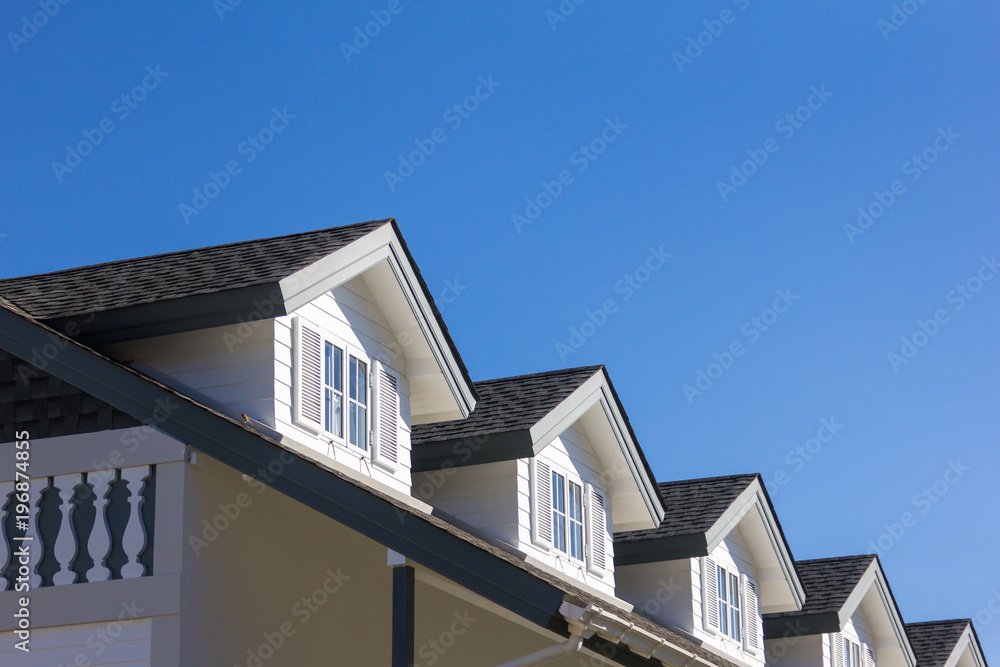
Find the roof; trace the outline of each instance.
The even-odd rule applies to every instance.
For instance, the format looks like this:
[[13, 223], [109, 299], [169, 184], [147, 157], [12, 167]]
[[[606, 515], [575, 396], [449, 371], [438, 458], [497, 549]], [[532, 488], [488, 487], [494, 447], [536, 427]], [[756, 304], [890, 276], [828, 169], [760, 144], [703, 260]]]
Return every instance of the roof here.
[[738, 475], [658, 483], [659, 492], [666, 508], [664, 519], [657, 528], [623, 533], [615, 536], [616, 542], [629, 542], [707, 532], [746, 489], [759, 476], [755, 474]]
[[[366, 237], [390, 246], [388, 253], [403, 269], [398, 279], [414, 297], [410, 303], [441, 351], [442, 372], [453, 385], [463, 415], [471, 410], [475, 402], [475, 390], [467, 368], [394, 219], [390, 218], [314, 231], [111, 262], [41, 274], [0, 280], [0, 298], [13, 305], [17, 313], [28, 315], [90, 346], [232, 324], [288, 314], [304, 296], [304, 274], [317, 274], [309, 279], [329, 277], [331, 256]], [[346, 264], [358, 258], [337, 256], [333, 263]]]
[[[147, 417], [160, 401], [178, 399], [180, 404], [157, 421], [157, 428], [239, 471], [253, 475], [275, 459], [279, 451], [290, 451], [294, 456], [281, 475], [265, 478], [270, 486], [292, 498], [539, 625], [568, 637], [570, 628], [558, 612], [563, 599], [573, 599], [583, 604], [606, 605], [601, 599], [432, 514], [428, 514], [356, 480], [310, 456], [308, 448], [275, 439], [245, 423], [208, 407], [191, 397], [67, 337], [24, 314], [0, 297], [0, 348], [19, 358], [30, 357], [30, 351], [57, 339], [66, 343], [61, 352], [47, 362], [45, 371], [140, 420]], [[720, 667], [737, 667], [732, 663], [684, 637], [633, 612], [614, 612], [636, 627], [649, 630], [677, 652]], [[625, 649], [621, 658], [633, 661], [624, 664], [654, 664]], [[608, 645], [596, 643], [603, 652]]]
[[41, 274], [0, 280], [0, 294], [37, 319], [46, 320], [114, 309], [277, 282], [392, 221], [386, 219], [321, 230], [116, 261]]
[[905, 624], [906, 631], [917, 659], [918, 667], [944, 667], [965, 631], [972, 621], [968, 619], [951, 620], [911, 623]]
[[429, 443], [471, 438], [519, 430], [525, 430], [535, 425], [567, 398], [587, 380], [602, 370], [602, 365], [576, 368], [482, 381], [473, 383], [480, 398], [474, 410], [467, 419], [412, 426], [411, 441], [414, 447]]
[[853, 556], [797, 561], [796, 568], [806, 593], [806, 602], [801, 612], [796, 612], [796, 615], [835, 613], [840, 611], [876, 557], [872, 555]]

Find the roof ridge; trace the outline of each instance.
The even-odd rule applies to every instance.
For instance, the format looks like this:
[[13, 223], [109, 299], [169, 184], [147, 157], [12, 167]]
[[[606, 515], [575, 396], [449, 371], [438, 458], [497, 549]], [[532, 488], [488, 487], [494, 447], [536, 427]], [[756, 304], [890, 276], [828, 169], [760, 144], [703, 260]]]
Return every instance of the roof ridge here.
[[730, 480], [749, 478], [755, 479], [761, 477], [761, 473], [746, 473], [708, 477], [668, 481], [658, 483], [658, 487], [667, 487], [675, 485], [690, 484], [713, 481]]
[[583, 366], [564, 369], [556, 369], [520, 375], [516, 375], [477, 381], [473, 383], [477, 385], [491, 383], [496, 383], [514, 380], [529, 379], [557, 376], [561, 374], [568, 374], [576, 372], [589, 371], [593, 374], [600, 370], [604, 369], [605, 365], [595, 365], [591, 366]]
[[826, 562], [844, 562], [852, 560], [859, 560], [866, 559], [870, 562], [878, 557], [874, 554], [856, 554], [854, 555], [849, 555], [830, 557], [802, 560], [797, 560], [796, 565], [823, 563]]
[[965, 625], [970, 624], [974, 621], [970, 618], [960, 618], [956, 619], [936, 620], [931, 621], [909, 622], [904, 624], [906, 627], [917, 626], [921, 626], [955, 624], [961, 624]]
[[[231, 242], [220, 244], [167, 252], [113, 260], [55, 270], [41, 273], [18, 276], [12, 276], [0, 279], [0, 284], [9, 281], [50, 276], [54, 276], [65, 273], [114, 265], [137, 261], [162, 258], [201, 251], [228, 248], [260, 242], [294, 238], [308, 235], [372, 225], [374, 229], [391, 222], [394, 218], [385, 218], [320, 229], [281, 235]], [[382, 223], [377, 226], [373, 223]]]

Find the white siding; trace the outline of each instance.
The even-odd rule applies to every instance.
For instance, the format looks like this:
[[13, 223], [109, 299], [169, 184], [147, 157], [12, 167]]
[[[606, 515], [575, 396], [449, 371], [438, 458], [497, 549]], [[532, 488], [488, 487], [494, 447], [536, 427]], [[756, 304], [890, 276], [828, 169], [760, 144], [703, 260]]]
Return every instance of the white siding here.
[[[355, 279], [319, 297], [288, 316], [274, 319], [273, 355], [275, 366], [273, 384], [275, 428], [290, 437], [395, 488], [408, 493], [410, 486], [411, 442], [410, 438], [411, 420], [410, 385], [406, 375], [406, 362], [395, 343], [394, 336], [363, 281]], [[329, 437], [320, 436], [293, 423], [292, 416], [293, 387], [292, 316], [299, 316], [311, 323], [334, 342], [344, 343], [346, 352], [369, 360], [378, 359], [400, 376], [400, 420], [397, 440], [400, 469], [393, 474], [382, 468], [371, 465], [371, 460], [355, 447], [335, 445]]]
[[151, 659], [151, 618], [126, 621], [34, 629], [31, 633], [30, 652], [26, 653], [15, 648], [16, 638], [12, 633], [0, 633], [0, 663], [6, 667], [55, 667], [59, 665], [90, 665], [95, 666], [114, 665], [118, 667], [149, 667]]
[[520, 498], [516, 492], [519, 482], [517, 475], [518, 463], [514, 461], [499, 462], [413, 474], [413, 494], [437, 508], [461, 521], [513, 546], [517, 544], [519, 534]]
[[635, 611], [656, 621], [681, 629], [691, 630], [694, 624], [692, 590], [692, 578], [696, 572], [690, 558], [677, 560], [621, 566], [615, 571], [616, 593], [618, 597], [634, 605]]
[[258, 320], [252, 323], [211, 328], [114, 344], [104, 349], [110, 355], [123, 360], [135, 359], [166, 374], [216, 400], [265, 423], [274, 427], [274, 380], [275, 368], [272, 320]]
[[786, 631], [787, 636], [771, 639], [765, 641], [766, 658], [769, 667], [825, 667], [829, 665], [829, 645], [825, 635], [820, 634], [802, 636], [796, 633], [794, 620], [789, 620], [790, 626]]

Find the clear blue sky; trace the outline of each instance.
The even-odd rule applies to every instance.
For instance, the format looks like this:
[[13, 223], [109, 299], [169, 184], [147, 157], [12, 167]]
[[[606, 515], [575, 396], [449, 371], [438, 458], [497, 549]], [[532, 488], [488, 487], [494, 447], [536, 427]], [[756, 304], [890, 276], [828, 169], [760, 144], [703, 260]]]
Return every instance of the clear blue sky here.
[[[916, 3], [895, 20], [892, 1], [781, 4], [750, 1], [584, 3], [562, 22], [546, 16], [558, 0], [504, 3], [355, 2], [351, 3], [245, 2], [224, 12], [210, 1], [103, 6], [71, 1], [34, 33], [21, 20], [40, 10], [36, 2], [13, 0], [0, 8], [0, 88], [0, 235], [0, 275], [9, 276], [395, 216], [435, 294], [457, 279], [461, 296], [441, 308], [476, 380], [588, 363], [606, 363], [657, 476], [664, 480], [752, 471], [783, 480], [773, 498], [795, 555], [800, 559], [865, 552], [908, 511], [913, 519], [882, 557], [906, 620], [977, 616], [1000, 588], [997, 508], [1000, 285], [982, 259], [1000, 254], [997, 122], [1000, 8], [987, 1]], [[823, 418], [843, 426], [808, 460], [794, 452], [819, 431]], [[344, 51], [374, 13], [388, 23], [361, 48]], [[995, 661], [1000, 653], [1000, 617], [977, 627]], [[209, 202], [194, 195], [230, 163], [234, 173]], [[411, 174], [398, 158], [419, 148], [435, 149]], [[86, 157], [67, 156], [67, 147], [88, 139], [102, 141]], [[727, 369], [709, 366], [736, 342], [741, 353]], [[882, 215], [853, 232], [860, 206]], [[582, 326], [591, 337], [572, 339], [590, 312], [604, 326]], [[716, 377], [697, 395], [699, 369]], [[970, 468], [943, 481], [949, 462]], [[529, 213], [535, 221], [516, 225], [511, 215]], [[661, 246], [670, 259], [649, 258]]]

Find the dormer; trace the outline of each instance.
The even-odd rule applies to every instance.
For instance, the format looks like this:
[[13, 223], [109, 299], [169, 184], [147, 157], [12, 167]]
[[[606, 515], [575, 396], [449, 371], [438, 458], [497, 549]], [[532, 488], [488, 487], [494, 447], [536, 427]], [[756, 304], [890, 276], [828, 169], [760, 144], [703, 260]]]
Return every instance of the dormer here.
[[910, 645], [902, 619], [877, 556], [864, 555], [797, 562], [796, 566], [806, 591], [806, 603], [800, 611], [770, 614], [765, 617], [764, 628], [768, 659], [776, 665], [828, 667], [916, 667], [917, 661]]
[[410, 493], [410, 430], [413, 424], [466, 418], [476, 406], [475, 389], [394, 220], [381, 220], [342, 227], [134, 259], [3, 281], [3, 293], [20, 302], [39, 320], [239, 420], [313, 450], [324, 462], [339, 465], [393, 490]]
[[952, 620], [911, 623], [906, 625], [906, 631], [915, 655], [918, 667], [988, 667], [971, 619]]
[[713, 651], [737, 663], [757, 666], [765, 664], [762, 613], [801, 610], [805, 596], [789, 549], [760, 476], [754, 474], [663, 483], [658, 486], [667, 512], [657, 528], [616, 535], [615, 541], [618, 594], [651, 619], [680, 630]]
[[480, 400], [469, 419], [413, 427], [413, 493], [441, 512], [489, 537], [533, 563], [609, 596], [615, 593], [613, 533], [658, 525], [663, 512], [653, 477], [604, 367], [594, 366], [475, 383]]

